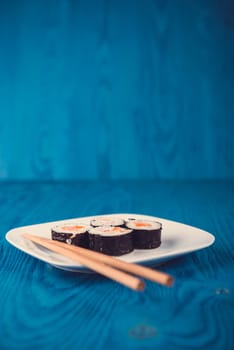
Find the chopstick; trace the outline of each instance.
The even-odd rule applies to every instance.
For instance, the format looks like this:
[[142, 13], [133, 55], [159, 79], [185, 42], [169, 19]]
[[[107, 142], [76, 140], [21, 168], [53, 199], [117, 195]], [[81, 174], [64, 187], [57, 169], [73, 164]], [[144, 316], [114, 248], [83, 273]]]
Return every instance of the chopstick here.
[[[133, 263], [129, 263], [98, 252], [91, 251], [87, 249], [75, 246], [70, 245], [66, 245], [61, 242], [27, 234], [23, 234], [23, 237], [42, 245], [46, 246], [48, 248], [79, 262], [84, 265], [96, 271], [133, 289], [138, 290], [144, 290], [144, 283], [137, 278], [116, 269], [116, 268], [127, 272], [132, 274], [137, 275], [150, 280], [169, 287], [173, 285], [174, 280], [171, 275], [142, 266]], [[123, 276], [118, 276], [118, 281], [116, 278], [116, 272], [122, 272]], [[112, 268], [112, 271], [107, 271], [104, 269], [104, 274], [102, 269], [107, 267]], [[92, 267], [90, 264], [92, 261]], [[99, 265], [97, 270], [97, 265]], [[93, 265], [95, 262], [95, 266]]]
[[76, 252], [71, 251], [66, 247], [70, 247], [62, 243], [58, 245], [57, 242], [47, 239], [40, 237], [27, 234], [23, 234], [22, 236], [40, 245], [49, 249], [50, 250], [60, 254], [80, 263], [85, 266], [107, 277], [128, 287], [137, 291], [141, 291], [145, 289], [145, 283], [141, 280], [135, 277], [129, 275], [121, 271], [115, 269], [109, 266], [86, 257]]

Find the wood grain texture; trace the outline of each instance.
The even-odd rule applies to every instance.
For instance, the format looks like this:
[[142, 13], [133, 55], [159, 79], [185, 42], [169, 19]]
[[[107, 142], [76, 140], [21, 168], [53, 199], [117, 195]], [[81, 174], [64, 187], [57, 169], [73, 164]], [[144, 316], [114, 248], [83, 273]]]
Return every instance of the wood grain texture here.
[[8, 0], [0, 3], [0, 173], [0, 179], [53, 179], [57, 180], [82, 179], [195, 179], [212, 178], [227, 179], [234, 177], [234, 123], [233, 90], [234, 25], [232, 0], [218, 1], [209, 0], [203, 1], [117, 0], [46, 0]]
[[[232, 350], [234, 345], [233, 328], [234, 287], [233, 280], [233, 233], [234, 183], [214, 182], [186, 182], [141, 182], [94, 183], [90, 182], [72, 183], [9, 183], [0, 185], [0, 311], [0, 348], [4, 350], [55, 349], [110, 349], [168, 350], [195, 349]], [[60, 271], [21, 252], [8, 244], [4, 239], [5, 232], [14, 227], [75, 217], [117, 212], [132, 212], [158, 216], [190, 224], [212, 232], [216, 237], [216, 243], [211, 247], [166, 263], [160, 268], [176, 277], [176, 285], [172, 288], [167, 288], [148, 282], [146, 292], [138, 294], [95, 274], [77, 274]]]

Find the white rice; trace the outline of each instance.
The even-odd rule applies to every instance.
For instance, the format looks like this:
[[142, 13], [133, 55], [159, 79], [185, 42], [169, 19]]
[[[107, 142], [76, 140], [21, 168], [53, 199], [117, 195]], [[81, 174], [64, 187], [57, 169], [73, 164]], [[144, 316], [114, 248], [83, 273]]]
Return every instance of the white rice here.
[[124, 220], [120, 219], [121, 218], [106, 217], [102, 217], [98, 218], [91, 220], [91, 225], [95, 227], [102, 226], [122, 226], [124, 224]]
[[54, 226], [51, 230], [57, 233], [64, 233], [79, 234], [87, 232], [89, 230], [89, 226], [82, 223], [81, 223], [75, 222], [77, 223], [71, 223], [60, 225]]
[[153, 221], [147, 220], [130, 220], [126, 223], [126, 227], [131, 228], [129, 229], [140, 230], [150, 230], [148, 231], [154, 230], [158, 230], [162, 228], [162, 227], [161, 223]]

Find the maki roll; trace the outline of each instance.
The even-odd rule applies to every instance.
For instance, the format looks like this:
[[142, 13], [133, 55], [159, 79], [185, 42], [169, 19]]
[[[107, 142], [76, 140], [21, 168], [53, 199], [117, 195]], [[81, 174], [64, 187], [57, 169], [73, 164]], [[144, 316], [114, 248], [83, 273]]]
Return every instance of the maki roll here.
[[129, 253], [129, 252], [133, 251], [132, 230], [120, 227], [101, 226], [99, 227], [91, 228], [89, 231], [89, 249], [96, 251], [101, 252], [108, 255], [118, 256]]
[[106, 226], [114, 226], [123, 227], [124, 225], [124, 220], [120, 218], [106, 217], [102, 217], [98, 218], [91, 220], [91, 226], [95, 227]]
[[132, 219], [128, 221], [127, 220], [126, 227], [133, 230], [133, 240], [134, 248], [137, 249], [151, 249], [159, 247], [161, 243], [161, 236], [162, 224], [156, 221]]
[[88, 248], [89, 246], [88, 232], [89, 226], [79, 223], [73, 223], [69, 224], [59, 225], [52, 228], [51, 231], [52, 240], [55, 240], [69, 244], [76, 245], [81, 247]]

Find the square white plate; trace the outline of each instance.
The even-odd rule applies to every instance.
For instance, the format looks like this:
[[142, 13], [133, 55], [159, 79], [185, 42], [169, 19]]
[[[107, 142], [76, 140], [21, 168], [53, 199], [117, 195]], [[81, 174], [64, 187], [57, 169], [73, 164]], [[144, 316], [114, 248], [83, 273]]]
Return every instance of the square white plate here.
[[[162, 223], [162, 242], [160, 247], [158, 248], [146, 250], [135, 250], [128, 254], [123, 255], [118, 258], [124, 261], [138, 263], [146, 265], [154, 265], [179, 256], [185, 254], [205, 248], [213, 244], [215, 239], [213, 235], [201, 229], [180, 223], [156, 217], [137, 214], [111, 214], [111, 216], [120, 217], [124, 219], [131, 218], [155, 220]], [[35, 225], [21, 227], [10, 230], [6, 235], [7, 241], [14, 246], [24, 252], [32, 256], [63, 270], [86, 272], [90, 272], [88, 269], [69, 259], [31, 242], [20, 235], [23, 233], [27, 233], [40, 236], [42, 237], [51, 238], [51, 229], [54, 225], [70, 223], [78, 221], [89, 224], [90, 220], [98, 216], [90, 216], [92, 217], [75, 218], [71, 219]], [[110, 216], [108, 215], [100, 215], [103, 216]]]

